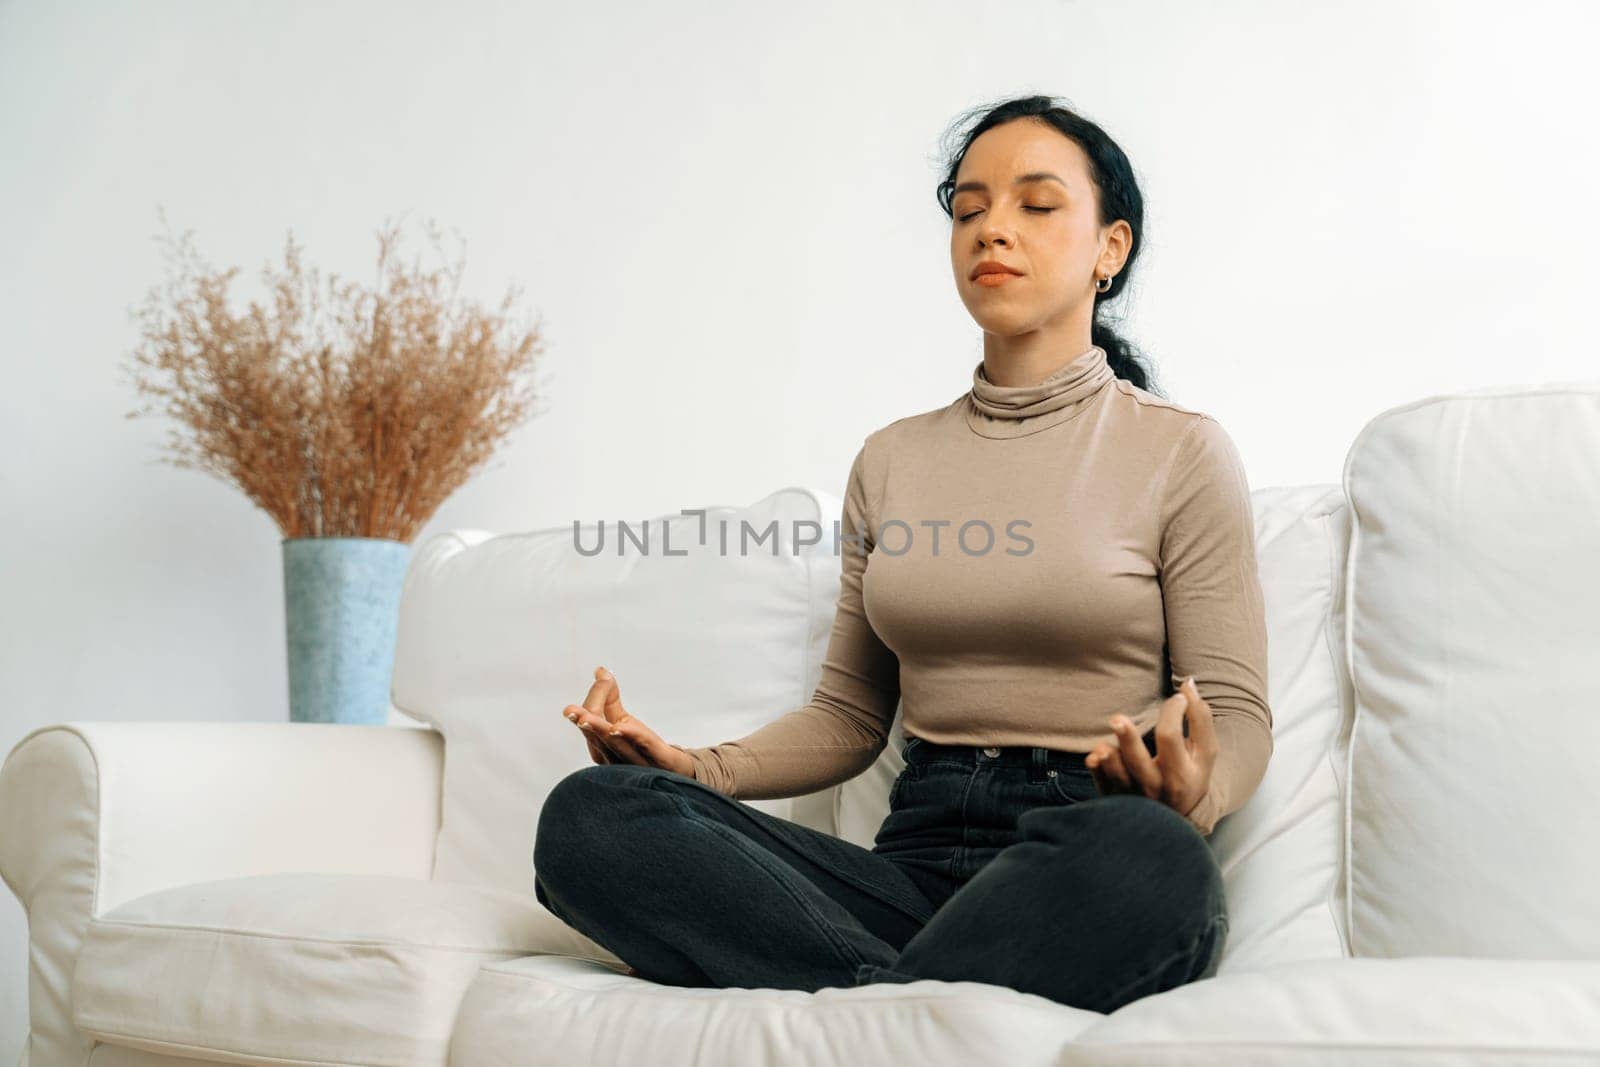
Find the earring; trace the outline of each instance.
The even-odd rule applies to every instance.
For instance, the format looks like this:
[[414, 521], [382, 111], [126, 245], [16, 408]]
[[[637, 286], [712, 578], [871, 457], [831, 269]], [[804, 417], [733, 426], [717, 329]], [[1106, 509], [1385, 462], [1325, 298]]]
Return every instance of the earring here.
[[1110, 288], [1112, 279], [1109, 277], [1097, 278], [1095, 284], [1096, 291], [1105, 292]]

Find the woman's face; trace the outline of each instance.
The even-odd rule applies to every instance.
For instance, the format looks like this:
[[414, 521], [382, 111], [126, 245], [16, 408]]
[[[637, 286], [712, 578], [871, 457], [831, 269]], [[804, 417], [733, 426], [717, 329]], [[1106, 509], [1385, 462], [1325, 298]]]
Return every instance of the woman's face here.
[[[1020, 119], [989, 129], [972, 141], [958, 169], [952, 203], [951, 260], [958, 291], [970, 314], [985, 332], [1007, 337], [1042, 329], [1080, 330], [1086, 336], [1093, 316], [1095, 273], [1110, 277], [1119, 270], [1131, 245], [1131, 228], [1122, 219], [1105, 228], [1099, 227], [1097, 195], [1089, 177], [1089, 159], [1075, 142], [1038, 120]], [[980, 263], [993, 260], [1013, 269], [1017, 274], [973, 275]]]

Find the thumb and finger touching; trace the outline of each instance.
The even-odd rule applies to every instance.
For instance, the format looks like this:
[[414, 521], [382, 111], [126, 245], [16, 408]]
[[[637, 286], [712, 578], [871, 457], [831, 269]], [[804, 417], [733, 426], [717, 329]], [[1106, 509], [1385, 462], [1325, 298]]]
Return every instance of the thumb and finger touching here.
[[1090, 752], [1087, 762], [1100, 792], [1140, 792], [1157, 799], [1193, 774], [1193, 755], [1190, 748], [1191, 740], [1183, 737], [1183, 724], [1186, 716], [1194, 717], [1193, 704], [1203, 705], [1190, 682], [1171, 696], [1159, 702], [1156, 711], [1156, 753], [1152, 755], [1132, 720], [1124, 715], [1113, 716], [1111, 724], [1115, 738], [1112, 742], [1100, 742]]
[[[583, 729], [593, 758], [598, 762], [623, 762], [652, 766], [666, 766], [654, 754], [659, 753], [665, 746], [661, 739], [641, 721], [627, 711], [621, 700], [620, 687], [614, 675], [603, 667], [596, 667], [594, 680], [581, 705], [568, 705], [563, 711]], [[605, 758], [596, 756], [597, 749]]]

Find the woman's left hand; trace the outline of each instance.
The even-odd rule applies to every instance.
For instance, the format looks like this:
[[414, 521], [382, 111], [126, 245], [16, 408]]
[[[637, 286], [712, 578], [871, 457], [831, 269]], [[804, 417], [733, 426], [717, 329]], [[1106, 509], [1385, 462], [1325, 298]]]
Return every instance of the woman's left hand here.
[[[1174, 694], [1162, 702], [1155, 730], [1157, 752], [1152, 757], [1131, 720], [1121, 714], [1110, 719], [1117, 742], [1099, 742], [1085, 759], [1101, 794], [1135, 792], [1159, 800], [1186, 816], [1207, 793], [1218, 750], [1211, 709], [1198, 692], [1191, 677], [1186, 678]], [[1184, 733], [1185, 718], [1189, 724], [1188, 737]]]

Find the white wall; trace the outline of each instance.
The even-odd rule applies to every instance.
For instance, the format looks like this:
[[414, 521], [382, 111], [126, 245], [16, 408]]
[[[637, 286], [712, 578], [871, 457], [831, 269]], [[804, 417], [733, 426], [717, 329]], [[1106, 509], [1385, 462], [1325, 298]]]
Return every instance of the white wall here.
[[[136, 335], [127, 314], [160, 277], [158, 203], [213, 263], [243, 265], [242, 296], [292, 228], [313, 265], [368, 277], [385, 216], [434, 217], [467, 237], [468, 287], [491, 301], [515, 278], [548, 328], [546, 409], [426, 527], [528, 528], [753, 500], [784, 484], [811, 483], [837, 492], [866, 432], [964, 393], [981, 341], [953, 290], [932, 157], [945, 124], [965, 106], [1023, 90], [1064, 95], [1118, 137], [1144, 180], [1150, 229], [1126, 329], [1154, 358], [1172, 398], [1217, 415], [1240, 446], [1255, 485], [1337, 480], [1347, 443], [1373, 413], [1433, 393], [1492, 384], [1581, 379], [1596, 373], [1595, 258], [1594, 10], [1590, 5], [1450, 3], [927, 2], [755, 4], [52, 3], [0, 2], [0, 501], [0, 754], [37, 725], [74, 718], [284, 720], [286, 703], [279, 532], [232, 487], [157, 462], [166, 425], [122, 418], [138, 402], [117, 369]], [[26, 937], [21, 908], [0, 904], [0, 1064], [13, 1063], [25, 1022]]]

